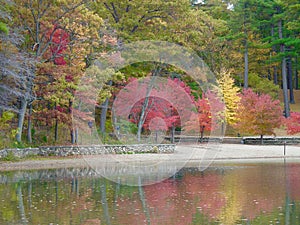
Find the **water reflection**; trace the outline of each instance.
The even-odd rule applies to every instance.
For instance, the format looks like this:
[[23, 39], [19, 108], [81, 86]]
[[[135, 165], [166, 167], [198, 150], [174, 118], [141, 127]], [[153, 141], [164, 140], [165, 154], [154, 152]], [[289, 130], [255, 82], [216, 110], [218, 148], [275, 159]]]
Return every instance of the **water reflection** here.
[[155, 185], [131, 187], [118, 184], [97, 176], [91, 169], [67, 169], [24, 172], [10, 172], [0, 173], [0, 224], [109, 224], [138, 224], [176, 224], [180, 225], [197, 224], [300, 224], [300, 164], [287, 164], [285, 168], [284, 164], [263, 164], [259, 165], [253, 165], [213, 167], [203, 172], [193, 168], [184, 168], [171, 178]]

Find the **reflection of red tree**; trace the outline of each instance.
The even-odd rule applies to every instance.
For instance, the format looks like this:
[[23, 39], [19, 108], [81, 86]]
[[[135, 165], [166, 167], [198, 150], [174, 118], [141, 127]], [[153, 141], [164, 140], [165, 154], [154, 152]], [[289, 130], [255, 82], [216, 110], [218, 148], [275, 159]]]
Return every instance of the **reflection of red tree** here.
[[148, 186], [147, 185], [144, 189], [147, 203], [150, 210], [151, 218], [151, 224], [188, 224], [188, 220], [189, 215], [182, 215], [187, 210], [186, 206], [182, 202], [182, 198], [181, 194], [179, 190], [179, 186], [177, 182], [173, 180], [166, 180], [160, 183]]
[[195, 205], [198, 210], [210, 218], [216, 218], [219, 214], [222, 208], [226, 204], [226, 199], [224, 194], [221, 188], [222, 180], [222, 176], [214, 173], [207, 173], [203, 176], [195, 176], [191, 174], [186, 174], [183, 180], [186, 185], [186, 190], [189, 194], [191, 199], [195, 201], [197, 199], [196, 205]]
[[[147, 224], [147, 217], [152, 224], [170, 224], [183, 225], [192, 223], [194, 214], [198, 211], [212, 221], [220, 218], [225, 209], [235, 209], [239, 211], [236, 219], [246, 218], [252, 220], [263, 214], [267, 214], [272, 212], [280, 207], [284, 207], [285, 203], [286, 187], [289, 187], [291, 200], [300, 201], [300, 166], [296, 164], [286, 167], [286, 175], [283, 167], [270, 165], [241, 168], [229, 172], [224, 176], [214, 172], [206, 171], [202, 177], [199, 173], [185, 173], [181, 180], [175, 180], [169, 179], [157, 184], [143, 187], [143, 193], [145, 197], [146, 208], [143, 205], [137, 188], [132, 197], [118, 199], [118, 210], [114, 212], [116, 218], [115, 221], [122, 221], [122, 224]], [[227, 193], [228, 189], [232, 192]], [[143, 212], [147, 209], [147, 213]], [[230, 214], [230, 210], [226, 211]]]
[[148, 186], [144, 188], [148, 205], [151, 210], [151, 223], [154, 224], [179, 224], [177, 225], [191, 224], [193, 217], [197, 210], [212, 218], [217, 216], [225, 201], [224, 195], [218, 190], [221, 183], [220, 176], [213, 174], [207, 174], [202, 177], [190, 174], [186, 174], [181, 181], [177, 181], [167, 180], [159, 184]]
[[98, 219], [89, 219], [80, 224], [81, 225], [101, 225], [101, 221]]
[[287, 176], [288, 180], [287, 181], [288, 183], [286, 184], [289, 189], [291, 197], [292, 200], [296, 201], [300, 201], [300, 165], [298, 164], [294, 164], [290, 165], [286, 168], [287, 172]]
[[114, 210], [113, 217], [114, 215], [113, 221], [115, 221], [119, 223], [119, 224], [128, 225], [134, 225], [147, 224], [147, 223], [143, 221], [146, 221], [146, 215], [143, 211], [143, 208], [142, 203], [139, 198], [139, 194], [138, 192], [134, 192], [130, 197], [128, 196], [124, 197], [120, 196], [117, 200], [116, 205], [116, 209]]

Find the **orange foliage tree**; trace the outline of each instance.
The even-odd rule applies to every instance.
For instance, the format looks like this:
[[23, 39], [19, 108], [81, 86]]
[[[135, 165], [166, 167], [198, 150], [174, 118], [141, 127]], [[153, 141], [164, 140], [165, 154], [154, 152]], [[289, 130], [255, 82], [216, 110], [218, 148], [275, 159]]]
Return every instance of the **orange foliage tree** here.
[[245, 134], [260, 135], [261, 139], [261, 143], [263, 143], [263, 135], [270, 134], [274, 134], [274, 129], [280, 127], [282, 123], [283, 117], [282, 110], [279, 100], [273, 100], [269, 95], [265, 94], [259, 95], [255, 93], [249, 88], [244, 90], [241, 95], [241, 99], [237, 111], [237, 119], [238, 121], [235, 126], [239, 132]]

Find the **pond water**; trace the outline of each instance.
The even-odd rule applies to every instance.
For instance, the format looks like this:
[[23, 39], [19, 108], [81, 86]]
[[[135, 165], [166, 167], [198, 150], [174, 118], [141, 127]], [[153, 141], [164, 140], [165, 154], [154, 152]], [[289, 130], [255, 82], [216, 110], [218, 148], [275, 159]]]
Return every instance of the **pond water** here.
[[261, 164], [225, 165], [213, 166], [202, 172], [194, 168], [185, 168], [179, 171], [175, 176], [156, 184], [140, 187], [124, 186], [99, 177], [90, 169], [69, 169], [9, 172], [0, 172], [0, 224], [77, 224], [86, 225], [101, 224], [132, 225], [153, 224], [162, 225], [173, 224], [177, 225], [198, 224], [223, 224], [227, 225], [234, 224], [300, 224], [300, 164], [291, 163], [287, 164]]

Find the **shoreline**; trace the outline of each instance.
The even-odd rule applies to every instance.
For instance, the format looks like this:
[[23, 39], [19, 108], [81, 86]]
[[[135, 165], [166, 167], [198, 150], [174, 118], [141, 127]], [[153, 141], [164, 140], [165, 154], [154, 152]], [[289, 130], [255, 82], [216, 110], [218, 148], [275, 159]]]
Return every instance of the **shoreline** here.
[[71, 157], [38, 158], [33, 160], [32, 159], [13, 162], [0, 161], [0, 172], [8, 171], [29, 170], [54, 169], [67, 168], [93, 167], [95, 165], [103, 165], [118, 166], [122, 164], [131, 165], [139, 164], [140, 166], [154, 164], [161, 162], [166, 163], [177, 163], [184, 167], [192, 167], [204, 165], [207, 167], [211, 165], [234, 163], [238, 164], [247, 163], [251, 164], [256, 163], [282, 163], [287, 162], [300, 163], [300, 146], [293, 146], [289, 145], [285, 147], [285, 156], [284, 153], [284, 147], [276, 145], [261, 145], [227, 144], [221, 144], [216, 146], [206, 147], [202, 145], [192, 145], [176, 146], [176, 154], [151, 154], [153, 153], [137, 154], [111, 155], [107, 154], [101, 155], [77, 156]]

